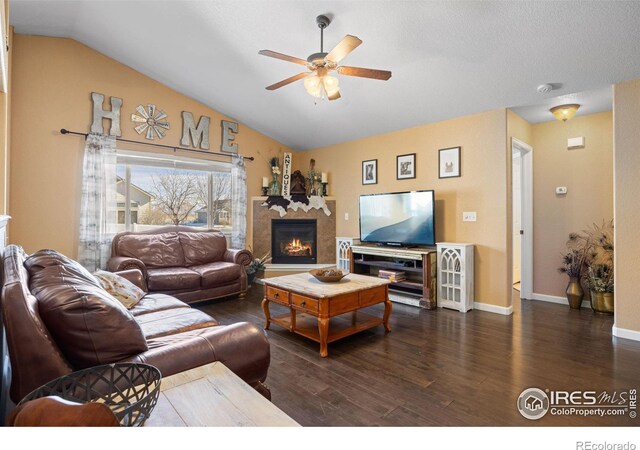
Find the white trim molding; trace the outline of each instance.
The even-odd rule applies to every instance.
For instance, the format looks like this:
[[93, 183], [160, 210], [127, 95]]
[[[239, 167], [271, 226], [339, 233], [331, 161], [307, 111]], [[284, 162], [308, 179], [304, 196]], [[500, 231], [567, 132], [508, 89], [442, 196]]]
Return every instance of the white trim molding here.
[[505, 307], [500, 306], [496, 305], [477, 302], [473, 302], [473, 308], [477, 310], [498, 314], [503, 315], [513, 315], [513, 306]]
[[613, 336], [620, 338], [628, 339], [636, 341], [640, 341], [640, 331], [632, 330], [628, 329], [620, 328], [613, 324], [612, 331]]
[[[531, 300], [543, 301], [546, 302], [560, 304], [568, 306], [568, 301], [566, 297], [562, 297], [543, 294], [533, 293]], [[589, 300], [583, 300], [581, 307], [584, 308], [590, 308], [591, 306]]]

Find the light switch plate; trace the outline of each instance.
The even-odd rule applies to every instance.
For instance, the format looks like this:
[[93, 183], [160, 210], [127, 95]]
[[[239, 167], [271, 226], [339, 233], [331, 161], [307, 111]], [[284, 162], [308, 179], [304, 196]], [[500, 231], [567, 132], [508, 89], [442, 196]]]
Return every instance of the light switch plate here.
[[463, 221], [468, 222], [474, 222], [477, 220], [476, 213], [477, 212], [463, 212]]
[[344, 216], [344, 220], [349, 220], [349, 213], [345, 213]]

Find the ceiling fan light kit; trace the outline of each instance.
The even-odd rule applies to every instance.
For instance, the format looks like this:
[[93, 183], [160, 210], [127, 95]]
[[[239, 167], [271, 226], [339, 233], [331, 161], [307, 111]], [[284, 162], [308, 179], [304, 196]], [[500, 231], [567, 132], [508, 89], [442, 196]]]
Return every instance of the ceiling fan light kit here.
[[301, 73], [266, 87], [267, 90], [274, 90], [304, 78], [304, 86], [307, 92], [315, 98], [334, 100], [340, 98], [339, 79], [329, 74], [334, 71], [341, 75], [360, 77], [382, 80], [388, 80], [391, 76], [391, 72], [382, 70], [343, 66], [338, 66], [339, 62], [343, 59], [363, 42], [355, 36], [347, 35], [328, 53], [324, 52], [323, 45], [323, 31], [330, 24], [330, 20], [327, 16], [321, 15], [315, 19], [320, 30], [321, 38], [320, 52], [312, 54], [305, 60], [269, 50], [260, 50], [259, 54], [305, 66], [311, 71]]

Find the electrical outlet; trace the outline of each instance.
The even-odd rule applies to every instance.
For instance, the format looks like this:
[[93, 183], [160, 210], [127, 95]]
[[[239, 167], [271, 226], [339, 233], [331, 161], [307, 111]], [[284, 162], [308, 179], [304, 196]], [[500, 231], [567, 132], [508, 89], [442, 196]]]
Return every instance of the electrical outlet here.
[[476, 213], [477, 212], [463, 212], [463, 221], [468, 222], [474, 222], [477, 220]]
[[349, 213], [345, 213], [344, 216], [344, 220], [348, 221], [349, 219]]

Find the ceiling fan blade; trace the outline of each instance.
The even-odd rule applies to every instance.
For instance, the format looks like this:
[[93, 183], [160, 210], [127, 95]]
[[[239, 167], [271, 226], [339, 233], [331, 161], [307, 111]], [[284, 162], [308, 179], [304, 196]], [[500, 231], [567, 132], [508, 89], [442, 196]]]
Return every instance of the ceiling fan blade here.
[[296, 81], [306, 77], [310, 72], [305, 72], [293, 76], [291, 77], [274, 84], [266, 87], [267, 90], [274, 90], [282, 87]]
[[362, 43], [360, 39], [355, 36], [350, 35], [346, 35], [327, 55], [325, 59], [334, 63], [338, 63]]
[[362, 77], [381, 80], [387, 80], [391, 77], [392, 73], [389, 71], [372, 69], [355, 67], [341, 66], [335, 69], [339, 74], [349, 76]]
[[269, 50], [260, 50], [258, 53], [262, 55], [282, 60], [286, 61], [291, 62], [305, 66], [307, 65], [307, 61], [305, 60]]
[[341, 96], [339, 91], [336, 91], [333, 95], [329, 96], [328, 95], [328, 100], [336, 100], [340, 98]]

